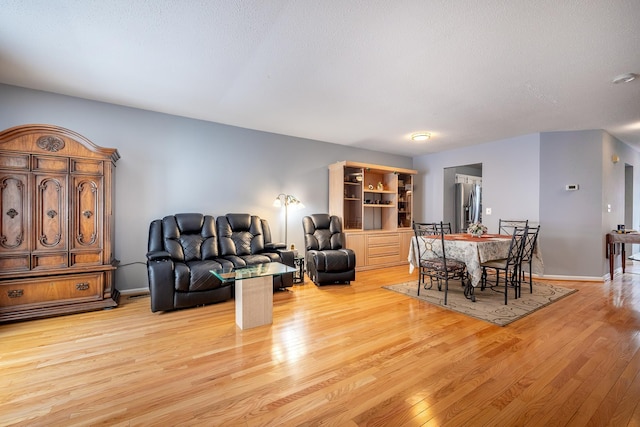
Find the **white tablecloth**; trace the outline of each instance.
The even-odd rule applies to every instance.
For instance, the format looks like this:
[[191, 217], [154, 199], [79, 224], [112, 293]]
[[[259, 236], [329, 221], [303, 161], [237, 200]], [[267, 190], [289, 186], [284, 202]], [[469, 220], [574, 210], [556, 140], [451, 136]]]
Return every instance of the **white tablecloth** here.
[[[505, 236], [489, 235], [478, 238], [471, 238], [467, 235], [463, 234], [454, 234], [446, 236], [445, 241], [446, 255], [448, 259], [453, 259], [461, 261], [465, 263], [470, 276], [472, 285], [476, 286], [481, 283], [482, 269], [481, 264], [488, 261], [507, 258], [508, 253], [511, 240], [511, 236]], [[416, 249], [416, 239], [414, 235], [411, 240], [408, 259], [410, 274], [419, 264], [417, 258], [419, 253]], [[533, 274], [543, 275], [543, 264], [541, 254], [537, 245], [532, 265]]]

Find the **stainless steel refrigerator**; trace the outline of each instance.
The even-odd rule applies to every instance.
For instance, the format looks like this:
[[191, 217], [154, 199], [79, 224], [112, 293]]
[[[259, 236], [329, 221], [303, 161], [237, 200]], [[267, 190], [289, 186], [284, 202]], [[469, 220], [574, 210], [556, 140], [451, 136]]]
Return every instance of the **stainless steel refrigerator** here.
[[456, 183], [455, 186], [455, 225], [454, 223], [455, 232], [460, 233], [465, 233], [470, 223], [479, 222], [482, 220], [481, 213], [481, 186], [478, 184], [470, 184]]

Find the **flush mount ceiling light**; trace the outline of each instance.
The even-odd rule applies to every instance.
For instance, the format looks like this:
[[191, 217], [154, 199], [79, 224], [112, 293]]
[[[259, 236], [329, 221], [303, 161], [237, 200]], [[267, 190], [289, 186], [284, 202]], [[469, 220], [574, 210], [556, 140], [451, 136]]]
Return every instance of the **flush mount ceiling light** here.
[[612, 83], [616, 84], [623, 83], [627, 83], [633, 81], [637, 78], [639, 77], [639, 75], [635, 73], [627, 73], [615, 77], [612, 81]]
[[428, 132], [417, 132], [412, 134], [411, 135], [411, 140], [416, 141], [423, 141], [427, 140], [431, 138], [431, 134]]

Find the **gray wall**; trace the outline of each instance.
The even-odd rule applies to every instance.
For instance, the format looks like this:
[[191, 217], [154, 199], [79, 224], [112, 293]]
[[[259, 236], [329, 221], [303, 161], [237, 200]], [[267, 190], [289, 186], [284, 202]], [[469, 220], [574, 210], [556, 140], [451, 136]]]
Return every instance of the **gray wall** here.
[[152, 219], [179, 212], [202, 212], [218, 216], [231, 212], [248, 212], [268, 219], [275, 239], [284, 241], [284, 210], [273, 207], [273, 201], [280, 192], [296, 195], [306, 205], [303, 210], [289, 212], [289, 242], [303, 249], [302, 217], [308, 214], [328, 211], [328, 164], [338, 161], [348, 160], [408, 168], [413, 167], [411, 158], [316, 141], [250, 130], [214, 123], [190, 119], [0, 84], [0, 129], [31, 123], [53, 124], [76, 131], [98, 145], [118, 149], [121, 158], [116, 165], [116, 233], [115, 254], [123, 265], [116, 274], [116, 287], [121, 290], [147, 288], [147, 279], [144, 265], [149, 224]]
[[415, 219], [433, 221], [440, 220], [447, 213], [443, 204], [445, 168], [482, 163], [483, 192], [482, 197], [483, 209], [492, 208], [492, 215], [487, 215], [483, 211], [483, 223], [488, 227], [490, 232], [497, 232], [499, 217], [512, 219], [527, 218], [537, 222], [539, 218], [539, 134], [532, 134], [465, 148], [415, 157], [413, 166], [419, 173], [417, 180], [415, 199], [416, 209]]
[[[626, 195], [626, 165], [633, 166], [633, 180], [637, 179], [637, 168], [640, 160], [638, 152], [602, 130], [541, 133], [541, 162], [544, 172], [541, 176], [541, 221], [548, 232], [542, 247], [545, 258], [551, 260], [553, 274], [586, 277], [603, 277], [609, 273], [608, 261], [605, 256], [605, 235], [619, 224], [625, 224], [625, 203], [633, 203], [630, 228], [638, 229], [640, 196], [637, 186], [632, 186], [632, 194]], [[576, 184], [580, 186], [578, 191], [565, 191], [565, 184]], [[612, 160], [614, 154], [621, 159], [616, 164]], [[616, 257], [616, 267], [620, 267], [621, 259]], [[627, 250], [632, 253], [635, 249], [629, 245]]]
[[[579, 132], [555, 132], [542, 134], [540, 155], [543, 171], [540, 182], [541, 191], [540, 208], [540, 219], [545, 235], [542, 247], [546, 270], [553, 268], [549, 273], [557, 275], [602, 277], [603, 273], [603, 236], [606, 231], [602, 229], [602, 218], [606, 208], [602, 204], [603, 182], [602, 157], [602, 131], [583, 131]], [[565, 191], [566, 184], [579, 184], [579, 191]], [[583, 232], [590, 229], [594, 232]]]

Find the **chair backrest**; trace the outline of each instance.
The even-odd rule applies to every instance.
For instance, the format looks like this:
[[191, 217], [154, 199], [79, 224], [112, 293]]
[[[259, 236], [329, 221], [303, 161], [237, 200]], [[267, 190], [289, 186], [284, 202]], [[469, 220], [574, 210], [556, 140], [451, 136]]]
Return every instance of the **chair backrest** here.
[[435, 223], [436, 230], [442, 229], [444, 234], [452, 234], [452, 232], [451, 223], [449, 222], [443, 223], [445, 222], [441, 222], [439, 223]]
[[231, 213], [217, 217], [217, 231], [221, 256], [234, 255], [241, 256], [246, 255], [250, 255], [263, 252], [265, 248], [261, 219], [257, 216], [243, 213]]
[[522, 257], [522, 262], [530, 262], [533, 257], [537, 243], [538, 236], [540, 228], [539, 224], [536, 228], [528, 228], [525, 240]]
[[446, 256], [444, 248], [444, 228], [442, 223], [414, 223], [413, 226], [415, 237], [415, 244], [417, 244], [417, 248], [414, 248], [414, 253], [418, 254], [418, 261], [426, 259], [443, 259], [446, 268]]
[[[212, 216], [195, 213], [181, 213], [164, 217], [160, 224], [157, 219], [152, 226], [150, 231], [149, 250], [160, 249], [156, 247], [152, 248], [151, 245], [158, 246], [158, 242], [162, 242], [162, 249], [170, 254], [171, 258], [180, 261], [188, 261], [214, 258], [218, 256], [218, 248], [216, 235], [215, 220]], [[158, 232], [162, 237], [158, 239]]]
[[265, 219], [260, 219], [263, 233], [265, 248], [269, 248], [282, 249], [286, 248], [285, 243], [279, 242], [273, 242], [270, 227], [268, 221]]
[[506, 264], [507, 269], [512, 266], [520, 264], [522, 259], [523, 252], [526, 241], [526, 237], [528, 232], [528, 226], [520, 227], [516, 226], [514, 227], [508, 254]]
[[306, 250], [334, 250], [343, 249], [345, 246], [341, 220], [338, 216], [326, 214], [313, 214], [309, 216], [305, 216], [302, 220], [303, 225]]
[[528, 220], [513, 220], [499, 219], [499, 227], [498, 232], [499, 234], [512, 235], [515, 227], [523, 228], [528, 226]]

